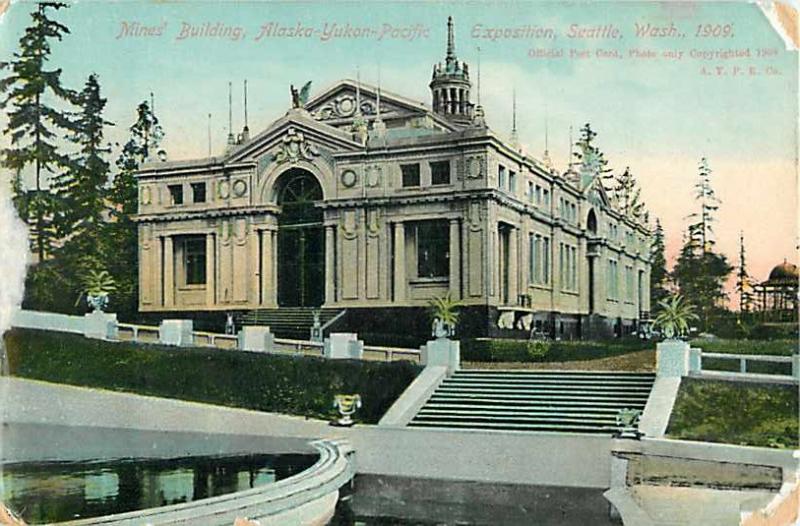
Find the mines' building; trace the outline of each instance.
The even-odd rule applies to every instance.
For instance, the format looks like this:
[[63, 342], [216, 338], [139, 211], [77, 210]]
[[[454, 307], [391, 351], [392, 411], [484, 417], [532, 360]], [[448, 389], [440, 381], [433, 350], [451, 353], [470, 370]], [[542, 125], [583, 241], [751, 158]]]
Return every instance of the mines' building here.
[[224, 323], [226, 311], [267, 322], [281, 312], [322, 307], [327, 319], [340, 312], [333, 328], [368, 334], [428, 335], [430, 326], [425, 309], [431, 298], [450, 295], [464, 303], [459, 331], [464, 336], [510, 335], [537, 330], [559, 339], [629, 333], [649, 310], [649, 229], [640, 221], [616, 211], [597, 176], [555, 171], [546, 155], [541, 161], [523, 153], [514, 139], [504, 140], [486, 126], [480, 105], [472, 104], [469, 66], [456, 58], [452, 22], [449, 20], [445, 62], [434, 65], [430, 86], [432, 106], [346, 79], [305, 101], [294, 91], [293, 109], [251, 138], [246, 126], [238, 140], [230, 136], [225, 155], [197, 160], [147, 163], [139, 172], [140, 311], [160, 316], [187, 316]]

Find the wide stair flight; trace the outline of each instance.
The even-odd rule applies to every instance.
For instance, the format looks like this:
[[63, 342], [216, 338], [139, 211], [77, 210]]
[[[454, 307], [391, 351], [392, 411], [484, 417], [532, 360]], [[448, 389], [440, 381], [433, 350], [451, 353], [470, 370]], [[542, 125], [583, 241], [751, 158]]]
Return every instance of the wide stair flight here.
[[593, 433], [612, 434], [618, 431], [617, 416], [621, 409], [637, 409], [643, 411], [656, 375], [647, 373], [511, 370], [462, 370], [445, 379], [408, 426], [448, 428]]
[[320, 313], [320, 322], [323, 327], [343, 313], [343, 309], [330, 308], [316, 309], [305, 307], [281, 307], [276, 309], [261, 309], [249, 311], [240, 316], [237, 321], [238, 325], [260, 325], [269, 326], [272, 333], [279, 337], [303, 340], [308, 340], [314, 319], [313, 312], [318, 309]]

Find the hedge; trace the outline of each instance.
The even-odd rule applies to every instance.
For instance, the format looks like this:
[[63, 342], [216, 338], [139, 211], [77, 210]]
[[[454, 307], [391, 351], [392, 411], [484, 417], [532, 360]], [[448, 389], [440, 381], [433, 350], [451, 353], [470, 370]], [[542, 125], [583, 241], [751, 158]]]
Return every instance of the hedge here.
[[674, 438], [766, 447], [797, 448], [800, 444], [798, 438], [798, 386], [756, 384], [683, 378], [666, 434]]
[[233, 407], [327, 419], [337, 414], [332, 406], [334, 395], [340, 393], [361, 395], [363, 406], [353, 418], [364, 423], [376, 423], [420, 371], [420, 367], [409, 362], [376, 362], [352, 360], [328, 360], [317, 357], [265, 354], [204, 348], [180, 348], [156, 345], [101, 341], [70, 334], [30, 330], [15, 329], [6, 333], [5, 340], [11, 375], [41, 380], [201, 402]]
[[463, 361], [482, 362], [559, 362], [591, 360], [621, 355], [633, 352], [655, 348], [655, 343], [644, 340], [632, 339], [601, 341], [562, 341], [534, 340], [484, 339], [462, 340], [461, 345], [461, 356]]

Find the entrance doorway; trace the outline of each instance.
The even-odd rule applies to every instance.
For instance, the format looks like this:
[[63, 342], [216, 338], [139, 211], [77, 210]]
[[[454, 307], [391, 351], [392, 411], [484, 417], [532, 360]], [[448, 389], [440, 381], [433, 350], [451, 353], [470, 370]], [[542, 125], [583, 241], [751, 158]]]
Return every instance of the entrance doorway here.
[[322, 210], [314, 205], [323, 198], [322, 188], [314, 175], [304, 169], [291, 169], [280, 176], [276, 184], [278, 190], [277, 203], [282, 209], [278, 222], [278, 306], [297, 307], [318, 307], [324, 302], [325, 280], [324, 265], [325, 245]]

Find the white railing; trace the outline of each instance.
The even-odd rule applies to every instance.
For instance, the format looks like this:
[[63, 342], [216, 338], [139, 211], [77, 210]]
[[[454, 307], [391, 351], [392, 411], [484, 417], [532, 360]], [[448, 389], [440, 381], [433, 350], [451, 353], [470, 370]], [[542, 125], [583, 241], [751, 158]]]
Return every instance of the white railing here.
[[[700, 357], [699, 372], [706, 375], [710, 374], [731, 375], [743, 376], [743, 378], [762, 379], [771, 379], [797, 382], [800, 378], [800, 363], [797, 356], [758, 355], [746, 354], [704, 352], [700, 351]], [[757, 373], [747, 369], [749, 363], [771, 363], [788, 364], [791, 370], [788, 374], [774, 373]], [[737, 361], [739, 362], [739, 372], [705, 368], [703, 362], [708, 359], [715, 359]]]
[[418, 364], [421, 356], [421, 351], [418, 349], [402, 348], [382, 346], [375, 346], [365, 345], [363, 348], [365, 354], [368, 353], [373, 353], [382, 355], [385, 361], [393, 361], [396, 359], [410, 359]]
[[[231, 350], [240, 350], [239, 335], [199, 331], [191, 331], [191, 341], [187, 331], [178, 344], [168, 338], [162, 341], [162, 327], [130, 323], [119, 323], [113, 314], [103, 314], [103, 323], [111, 327], [113, 331], [106, 330], [105, 325], [98, 336], [91, 331], [92, 314], [83, 317], [44, 312], [21, 310], [14, 313], [11, 324], [15, 327], [77, 333], [90, 337], [97, 337], [108, 340], [126, 341], [136, 343], [165, 343], [173, 345], [191, 345]], [[381, 346], [366, 346], [361, 342], [357, 343], [364, 351], [353, 358], [391, 361], [404, 359], [419, 363], [422, 351], [415, 349]], [[316, 356], [326, 356], [326, 343], [318, 341], [274, 338], [268, 349], [261, 349], [267, 352], [302, 354]]]

